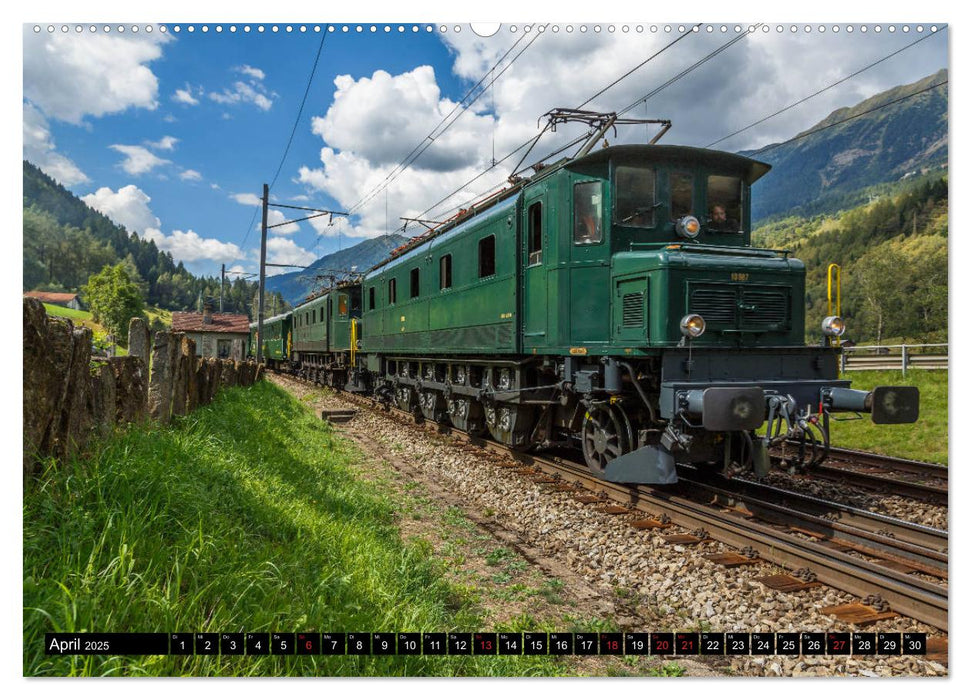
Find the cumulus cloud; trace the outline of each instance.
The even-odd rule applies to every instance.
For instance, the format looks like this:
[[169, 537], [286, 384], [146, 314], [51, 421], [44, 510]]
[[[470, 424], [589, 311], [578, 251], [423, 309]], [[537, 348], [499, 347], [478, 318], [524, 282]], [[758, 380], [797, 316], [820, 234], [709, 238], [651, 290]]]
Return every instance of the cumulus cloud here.
[[166, 159], [160, 158], [147, 149], [141, 146], [131, 145], [114, 144], [108, 147], [125, 155], [125, 159], [121, 162], [121, 166], [126, 173], [133, 175], [139, 175], [150, 172], [154, 168], [172, 162]]
[[246, 205], [253, 206], [261, 204], [261, 200], [257, 195], [250, 193], [235, 193], [229, 195], [231, 199], [242, 205]]
[[[267, 239], [267, 261], [271, 263], [293, 265], [306, 265], [313, 261], [313, 253], [300, 247], [292, 239], [276, 237]], [[280, 274], [288, 271], [286, 269], [276, 268], [267, 268], [267, 275]], [[256, 251], [257, 259], [260, 252]]]
[[174, 150], [175, 146], [179, 141], [179, 139], [171, 136], [164, 136], [159, 141], [153, 142], [146, 142], [149, 147], [158, 150], [167, 150], [169, 151]]
[[187, 231], [175, 230], [167, 236], [157, 229], [148, 229], [145, 234], [146, 239], [155, 242], [159, 249], [171, 253], [174, 259], [186, 262], [195, 262], [203, 260], [210, 260], [216, 262], [227, 262], [238, 259], [242, 256], [242, 251], [236, 244], [223, 242], [213, 238], [204, 238], [191, 229]]
[[162, 232], [160, 219], [152, 213], [150, 206], [151, 198], [135, 185], [126, 185], [116, 192], [107, 187], [103, 187], [94, 192], [81, 198], [87, 204], [130, 231], [140, 233], [145, 240], [154, 241], [160, 250], [171, 253], [175, 259], [188, 263], [205, 260], [228, 262], [242, 257], [242, 251], [236, 244], [224, 242], [214, 238], [206, 238], [191, 230], [186, 231], [174, 230], [169, 236]]
[[72, 160], [56, 151], [56, 147], [47, 121], [41, 113], [29, 103], [23, 103], [23, 157], [36, 165], [53, 178], [65, 186], [71, 186], [89, 181], [88, 177]]
[[[291, 223], [280, 226], [278, 226], [288, 219], [280, 210], [269, 209], [267, 213], [267, 221], [268, 227], [276, 225], [276, 228], [269, 229], [268, 233], [278, 235], [288, 235], [296, 232], [300, 230], [299, 224]], [[261, 227], [261, 223], [257, 228], [259, 230]]]
[[201, 95], [203, 91], [202, 87], [194, 88], [190, 85], [186, 83], [184, 88], [176, 89], [172, 96], [173, 100], [180, 103], [191, 106], [199, 105], [199, 100], [195, 97], [193, 93]]
[[244, 65], [237, 68], [238, 71], [257, 81], [263, 81], [265, 78], [265, 72], [257, 68], [248, 65]]
[[105, 215], [118, 224], [123, 226], [130, 231], [144, 233], [151, 229], [159, 229], [161, 221], [152, 213], [150, 206], [151, 198], [143, 191], [135, 185], [127, 185], [122, 187], [116, 192], [107, 187], [101, 187], [93, 193], [80, 197], [87, 205]]
[[163, 44], [171, 40], [169, 35], [160, 33], [128, 35], [98, 33], [90, 34], [33, 32], [30, 25], [25, 24], [23, 31], [23, 94], [49, 118], [79, 125], [85, 116], [98, 117], [135, 107], [152, 110], [157, 107], [158, 80], [147, 64], [161, 57]]
[[198, 171], [191, 169], [186, 169], [181, 172], [179, 176], [181, 180], [188, 181], [198, 181], [202, 179], [202, 175]]
[[[275, 94], [267, 90], [263, 84], [265, 73], [260, 69], [245, 65], [234, 69], [245, 76], [244, 80], [235, 81], [231, 87], [225, 88], [220, 92], [211, 91], [208, 95], [210, 99], [220, 104], [240, 104], [249, 103], [264, 111], [268, 111], [272, 106]], [[224, 119], [229, 117], [224, 114]]]

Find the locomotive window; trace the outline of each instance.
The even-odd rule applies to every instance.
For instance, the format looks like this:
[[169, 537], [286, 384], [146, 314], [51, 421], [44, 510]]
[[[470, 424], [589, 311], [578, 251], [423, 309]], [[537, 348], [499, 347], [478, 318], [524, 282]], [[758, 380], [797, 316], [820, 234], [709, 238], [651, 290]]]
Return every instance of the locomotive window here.
[[440, 257], [440, 290], [448, 289], [452, 287], [452, 254], [448, 254]]
[[369, 310], [375, 310], [375, 288], [370, 286], [369, 291]]
[[528, 265], [534, 265], [542, 262], [542, 244], [543, 240], [542, 223], [542, 202], [536, 202], [529, 207], [527, 216], [528, 224]]
[[389, 304], [396, 304], [396, 278], [390, 279], [388, 284], [389, 296]]
[[656, 178], [654, 169], [641, 167], [617, 166], [614, 173], [614, 196], [615, 202], [614, 219], [616, 223], [632, 226], [650, 228], [655, 225], [654, 213], [657, 206], [655, 191]]
[[327, 314], [328, 318], [332, 317], [333, 315], [333, 299], [332, 297], [328, 297], [327, 304]]
[[341, 294], [338, 298], [338, 312], [341, 317], [346, 317], [348, 313], [348, 298], [346, 294]]
[[574, 184], [574, 243], [583, 245], [600, 243], [603, 239], [602, 222], [602, 190], [600, 181], [594, 181]]
[[305, 312], [305, 318], [304, 325], [310, 324], [309, 323], [309, 316], [310, 316], [309, 312]]
[[479, 277], [484, 278], [495, 274], [496, 270], [495, 245], [496, 242], [494, 234], [480, 240], [478, 244], [479, 262]]
[[672, 173], [670, 177], [671, 201], [671, 218], [676, 220], [689, 215], [693, 215], [693, 176], [688, 173]]
[[718, 232], [735, 233], [741, 231], [741, 208], [742, 182], [740, 178], [728, 176], [719, 176], [713, 175], [708, 177], [707, 186], [708, 222], [709, 230]]
[[419, 296], [420, 290], [419, 268], [413, 268], [410, 273], [410, 298], [415, 298]]

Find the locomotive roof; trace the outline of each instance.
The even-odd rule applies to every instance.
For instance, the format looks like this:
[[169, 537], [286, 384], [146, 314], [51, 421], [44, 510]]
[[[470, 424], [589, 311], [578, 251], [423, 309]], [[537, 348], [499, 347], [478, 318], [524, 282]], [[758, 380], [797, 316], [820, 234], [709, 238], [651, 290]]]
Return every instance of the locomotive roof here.
[[769, 164], [733, 153], [689, 146], [632, 144], [605, 147], [580, 158], [571, 160], [564, 165], [568, 168], [583, 164], [601, 163], [613, 158], [635, 159], [647, 162], [692, 162], [715, 168], [723, 168], [742, 173], [746, 182], [750, 185], [768, 172], [772, 168]]
[[[289, 311], [263, 320], [264, 325], [284, 319], [292, 314], [292, 311]], [[255, 321], [248, 324], [251, 330], [256, 328], [259, 323]]]
[[[539, 170], [532, 176], [499, 193], [482, 211], [493, 213], [504, 210], [514, 203], [522, 190], [531, 183], [545, 178], [561, 168], [571, 168], [578, 165], [604, 163], [613, 158], [617, 158], [659, 163], [696, 163], [737, 173], [750, 185], [767, 173], [772, 168], [769, 164], [733, 153], [689, 146], [646, 144], [630, 144], [605, 147], [579, 158], [564, 158]], [[479, 213], [474, 207], [457, 221], [450, 221], [438, 229], [434, 229], [418, 237], [366, 271], [367, 277], [384, 269], [392, 262], [397, 263], [414, 256], [425, 244], [445, 234], [464, 229], [467, 223], [478, 218]]]

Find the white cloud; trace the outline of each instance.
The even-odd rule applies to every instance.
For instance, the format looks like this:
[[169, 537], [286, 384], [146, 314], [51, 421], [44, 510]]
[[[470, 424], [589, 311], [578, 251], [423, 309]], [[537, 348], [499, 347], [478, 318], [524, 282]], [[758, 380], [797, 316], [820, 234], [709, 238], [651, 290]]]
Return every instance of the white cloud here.
[[70, 186], [90, 181], [88, 176], [71, 160], [62, 154], [58, 153], [46, 119], [32, 104], [24, 102], [23, 107], [23, 156], [63, 185]]
[[237, 68], [238, 71], [258, 81], [262, 82], [265, 78], [265, 72], [259, 69], [248, 65], [244, 65]]
[[148, 146], [157, 150], [167, 150], [169, 151], [174, 150], [175, 146], [179, 141], [179, 139], [171, 136], [164, 136], [158, 142], [145, 142]]
[[[276, 97], [276, 93], [268, 92], [263, 83], [266, 74], [261, 70], [248, 65], [244, 65], [234, 69], [246, 76], [245, 80], [235, 81], [232, 86], [219, 92], [210, 91], [208, 97], [219, 104], [238, 104], [249, 103], [264, 111], [269, 110], [273, 105], [272, 97]], [[232, 118], [228, 115], [224, 114], [223, 118]]]
[[219, 184], [212, 182], [214, 183], [210, 183], [210, 187], [215, 190], [220, 190], [221, 188]]
[[116, 223], [123, 226], [131, 232], [138, 232], [144, 234], [149, 230], [156, 229], [160, 226], [160, 221], [152, 212], [149, 206], [151, 198], [135, 185], [127, 185], [122, 187], [116, 192], [107, 187], [101, 187], [93, 193], [80, 197], [87, 205], [109, 217]]
[[202, 175], [198, 171], [191, 169], [187, 169], [182, 171], [179, 176], [181, 180], [190, 181], [198, 181], [202, 179]]
[[261, 200], [258, 196], [251, 193], [236, 193], [228, 195], [239, 204], [253, 206], [261, 204]]
[[[267, 239], [267, 262], [278, 264], [297, 265], [307, 265], [314, 260], [313, 253], [300, 247], [292, 239], [276, 237]], [[281, 268], [267, 268], [267, 275], [279, 274], [289, 271]], [[258, 250], [256, 254], [258, 260]]]
[[153, 110], [157, 107], [158, 80], [147, 64], [162, 56], [162, 43], [172, 40], [170, 36], [158, 32], [125, 36], [99, 32], [92, 34], [33, 32], [31, 25], [25, 24], [23, 30], [23, 95], [43, 111], [48, 118], [79, 124], [85, 116], [98, 117], [135, 107]]
[[193, 88], [190, 84], [186, 83], [184, 88], [179, 88], [173, 93], [172, 98], [175, 101], [187, 105], [192, 106], [199, 105], [199, 100], [192, 94], [195, 92], [201, 95], [203, 91], [202, 88]]
[[262, 110], [267, 112], [272, 106], [272, 101], [261, 87], [248, 83], [238, 81], [233, 84], [232, 89], [226, 87], [221, 93], [210, 92], [208, 97], [218, 103], [223, 104], [252, 103]]
[[[291, 223], [269, 229], [268, 233], [276, 235], [288, 235], [296, 232], [300, 230], [299, 224]], [[267, 213], [267, 221], [268, 227], [281, 224], [288, 219], [280, 210], [269, 209]], [[258, 231], [261, 227], [261, 223], [257, 228]]]
[[214, 238], [204, 238], [191, 229], [187, 231], [174, 230], [171, 235], [167, 236], [157, 229], [148, 229], [145, 234], [145, 238], [154, 242], [161, 250], [171, 253], [175, 259], [187, 262], [194, 262], [202, 260], [209, 260], [217, 262], [227, 262], [238, 259], [242, 256], [242, 250], [235, 244], [222, 242]]
[[289, 198], [290, 200], [295, 201], [305, 202], [310, 200], [310, 197], [301, 193], [300, 195], [295, 195]]
[[166, 159], [160, 158], [142, 146], [115, 144], [108, 147], [125, 155], [126, 157], [121, 163], [121, 167], [128, 173], [132, 175], [138, 175], [150, 172], [154, 168], [172, 162]]

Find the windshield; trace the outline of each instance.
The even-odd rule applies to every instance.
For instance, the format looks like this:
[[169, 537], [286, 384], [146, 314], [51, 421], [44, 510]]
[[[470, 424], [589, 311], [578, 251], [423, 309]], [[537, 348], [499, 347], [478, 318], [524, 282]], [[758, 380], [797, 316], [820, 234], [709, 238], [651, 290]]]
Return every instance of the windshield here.
[[710, 175], [708, 179], [707, 199], [708, 207], [708, 227], [710, 231], [729, 233], [736, 233], [741, 231], [741, 207], [742, 181], [738, 177]]
[[614, 192], [615, 202], [614, 219], [615, 223], [631, 226], [649, 228], [655, 225], [654, 213], [657, 206], [655, 195], [656, 172], [651, 168], [628, 166], [617, 166], [614, 175]]

